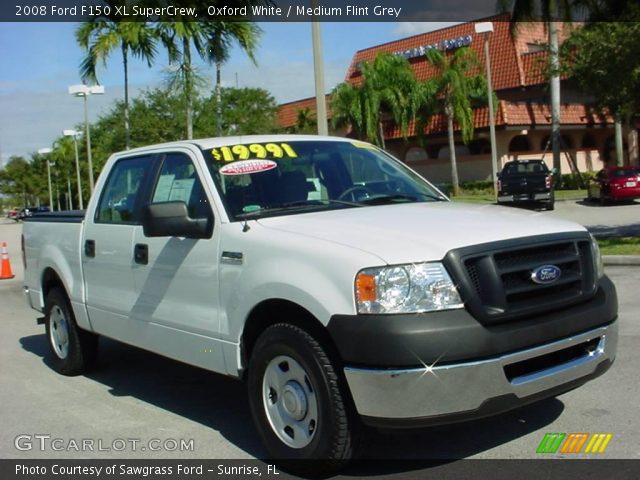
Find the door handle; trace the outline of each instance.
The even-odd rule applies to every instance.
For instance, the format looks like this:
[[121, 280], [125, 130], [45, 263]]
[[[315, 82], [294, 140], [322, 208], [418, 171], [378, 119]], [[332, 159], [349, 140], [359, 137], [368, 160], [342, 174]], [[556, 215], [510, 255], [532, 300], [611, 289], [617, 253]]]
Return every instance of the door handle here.
[[88, 257], [95, 257], [95, 240], [87, 240], [86, 239], [84, 248], [85, 254]]
[[136, 244], [134, 248], [134, 259], [135, 263], [144, 265], [148, 264], [148, 244]]

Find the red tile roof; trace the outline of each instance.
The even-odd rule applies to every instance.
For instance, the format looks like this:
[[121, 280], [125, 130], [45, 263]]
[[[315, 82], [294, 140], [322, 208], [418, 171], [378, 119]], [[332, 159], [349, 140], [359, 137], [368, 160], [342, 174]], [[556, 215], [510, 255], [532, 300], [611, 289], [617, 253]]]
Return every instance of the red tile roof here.
[[[500, 101], [496, 115], [496, 126], [513, 126], [532, 127], [551, 124], [551, 114], [549, 105], [529, 102], [515, 102]], [[582, 104], [562, 104], [560, 111], [561, 124], [566, 125], [592, 126], [598, 124], [612, 124], [614, 120], [610, 116], [597, 113], [590, 108]], [[432, 117], [425, 129], [424, 135], [446, 132], [447, 124], [445, 114], [439, 114]], [[474, 128], [489, 128], [488, 106], [474, 109]], [[401, 139], [402, 135], [399, 127], [392, 123], [388, 123], [385, 127], [385, 139]], [[413, 122], [409, 127], [408, 137], [416, 136], [415, 124]], [[459, 130], [458, 125], [454, 123], [454, 130]]]
[[[547, 55], [543, 45], [547, 43], [547, 32], [542, 22], [522, 23], [512, 35], [508, 13], [481, 20], [493, 21], [494, 32], [489, 35], [489, 42], [493, 87], [499, 96], [501, 91], [539, 85], [546, 82], [544, 68]], [[345, 81], [357, 84], [362, 81], [358, 65], [363, 62], [372, 61], [379, 52], [398, 53], [460, 37], [470, 36], [472, 40], [469, 48], [475, 52], [484, 71], [484, 37], [475, 33], [474, 21], [461, 24], [368, 48], [355, 53], [346, 75]], [[530, 126], [550, 124], [549, 106], [525, 102], [513, 103], [501, 101], [496, 116], [496, 125], [515, 125]], [[610, 119], [592, 114], [586, 106], [579, 104], [564, 104], [561, 109], [561, 123], [573, 125], [591, 125], [595, 123], [610, 123]], [[307, 108], [315, 112], [315, 97], [281, 105], [278, 115], [282, 127], [295, 126], [298, 111]], [[418, 80], [423, 81], [434, 77], [438, 73], [423, 55], [409, 60]], [[446, 132], [446, 120], [443, 115], [435, 115], [425, 130], [425, 135]], [[488, 127], [488, 107], [474, 109], [474, 123], [476, 128]], [[390, 122], [385, 129], [385, 136], [390, 139], [401, 138], [399, 128]], [[569, 28], [559, 22], [560, 40], [562, 41], [568, 36]], [[415, 136], [415, 125], [411, 125], [408, 136]], [[328, 103], [331, 96], [327, 95]]]
[[[279, 105], [278, 113], [277, 113], [280, 126], [284, 128], [290, 128], [296, 125], [298, 117], [298, 113], [300, 110], [309, 109], [315, 116], [316, 108], [316, 97], [311, 97]], [[331, 118], [330, 105], [330, 96], [328, 93], [325, 97], [328, 118]]]
[[[489, 41], [493, 86], [495, 90], [509, 89], [527, 85], [522, 70], [518, 53], [526, 53], [529, 44], [546, 42], [546, 35], [544, 29], [540, 23], [523, 24], [518, 28], [515, 40], [510, 31], [509, 15], [505, 14], [492, 17], [486, 20], [493, 21], [494, 31], [489, 37]], [[358, 66], [361, 62], [372, 61], [378, 53], [383, 52], [395, 53], [460, 37], [470, 36], [472, 40], [469, 48], [475, 52], [482, 65], [484, 65], [484, 43], [483, 34], [475, 34], [475, 22], [470, 22], [418, 35], [366, 49], [356, 52], [346, 75], [346, 81], [355, 83], [359, 83], [360, 77]], [[410, 62], [418, 80], [422, 81], [432, 78], [437, 74], [437, 70], [423, 57], [411, 59]]]

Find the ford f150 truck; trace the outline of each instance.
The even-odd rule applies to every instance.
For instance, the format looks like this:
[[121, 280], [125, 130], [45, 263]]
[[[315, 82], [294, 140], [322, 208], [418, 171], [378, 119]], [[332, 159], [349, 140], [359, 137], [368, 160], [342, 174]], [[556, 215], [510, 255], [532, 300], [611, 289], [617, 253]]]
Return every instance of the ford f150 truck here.
[[498, 413], [571, 390], [604, 373], [615, 359], [617, 339], [617, 300], [615, 288], [603, 271], [597, 243], [581, 225], [526, 212], [454, 203], [411, 169], [373, 145], [348, 139], [289, 135], [207, 139], [164, 144], [114, 154], [107, 162], [86, 211], [36, 215], [24, 225], [25, 293], [32, 307], [42, 312], [55, 369], [68, 376], [82, 373], [95, 362], [99, 335], [108, 337], [196, 366], [246, 381], [252, 415], [268, 452], [276, 459], [325, 459], [333, 466], [351, 457], [361, 423], [381, 427], [413, 427], [454, 422]]
[[534, 203], [543, 204], [547, 210], [553, 210], [555, 201], [553, 181], [553, 172], [550, 171], [543, 160], [517, 160], [507, 162], [499, 175], [498, 186], [498, 203]]

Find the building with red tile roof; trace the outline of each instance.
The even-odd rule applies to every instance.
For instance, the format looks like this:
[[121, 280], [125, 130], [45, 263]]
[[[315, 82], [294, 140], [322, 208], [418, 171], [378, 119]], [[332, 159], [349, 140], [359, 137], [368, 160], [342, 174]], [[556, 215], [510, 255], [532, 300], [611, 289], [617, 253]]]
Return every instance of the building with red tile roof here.
[[[495, 116], [498, 157], [501, 164], [513, 158], [545, 158], [551, 167], [552, 160], [548, 142], [551, 125], [548, 84], [545, 72], [547, 32], [543, 23], [539, 22], [519, 25], [514, 33], [507, 14], [480, 20], [493, 22], [494, 31], [489, 36], [489, 43], [493, 88], [499, 100]], [[584, 98], [564, 79], [562, 83], [560, 115], [563, 143], [562, 173], [569, 173], [573, 162], [581, 171], [598, 169], [614, 156], [613, 119], [592, 110]], [[356, 84], [361, 82], [360, 63], [371, 61], [382, 51], [407, 57], [418, 81], [423, 81], [434, 77], [437, 73], [423, 54], [431, 45], [448, 52], [465, 45], [475, 52], [484, 71], [484, 36], [475, 32], [475, 22], [468, 22], [372, 47], [355, 52], [344, 81]], [[442, 115], [435, 115], [429, 121], [424, 132], [424, 143], [418, 142], [414, 125], [410, 125], [408, 140], [403, 139], [399, 128], [390, 121], [383, 125], [386, 149], [435, 182], [447, 182], [450, 178], [449, 155], [446, 118]], [[491, 178], [488, 107], [474, 109], [475, 139], [465, 146], [456, 130], [456, 151], [461, 181]], [[279, 120], [284, 128], [295, 129], [298, 111], [304, 109], [315, 112], [315, 97], [280, 105]], [[564, 40], [573, 28], [579, 28], [579, 24], [559, 24], [560, 40]]]

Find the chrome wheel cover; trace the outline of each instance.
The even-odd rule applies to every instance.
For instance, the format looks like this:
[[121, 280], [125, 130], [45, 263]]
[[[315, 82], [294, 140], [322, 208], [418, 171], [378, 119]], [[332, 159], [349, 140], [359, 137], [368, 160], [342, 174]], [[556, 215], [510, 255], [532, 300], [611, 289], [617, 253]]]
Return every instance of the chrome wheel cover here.
[[282, 355], [271, 360], [265, 370], [262, 384], [263, 402], [266, 415], [273, 431], [287, 446], [296, 449], [303, 448], [310, 444], [314, 437], [318, 426], [318, 408], [316, 392], [307, 373], [301, 365], [291, 357]]

